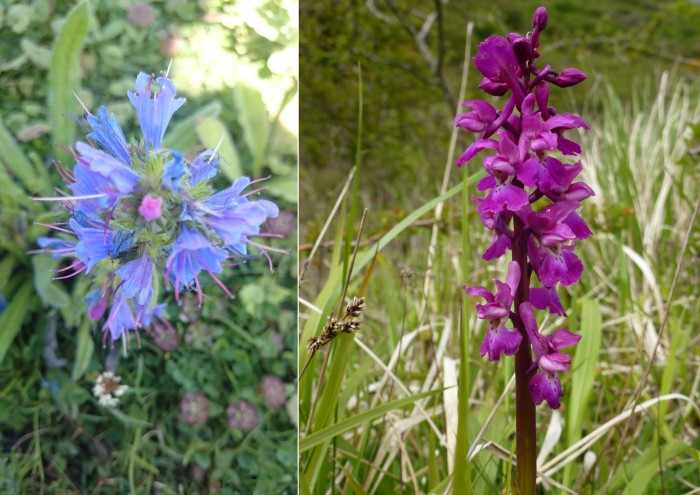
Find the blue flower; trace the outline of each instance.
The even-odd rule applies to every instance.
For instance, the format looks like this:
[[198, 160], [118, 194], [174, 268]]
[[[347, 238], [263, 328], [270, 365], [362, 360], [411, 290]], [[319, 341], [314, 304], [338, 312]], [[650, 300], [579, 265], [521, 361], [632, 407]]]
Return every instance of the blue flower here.
[[230, 291], [212, 274], [222, 272], [221, 262], [229, 256], [226, 250], [214, 247], [206, 237], [196, 230], [183, 226], [181, 233], [175, 242], [166, 264], [166, 279], [170, 279], [175, 285], [176, 297], [179, 301], [179, 292], [184, 288], [190, 286], [194, 283], [201, 303], [202, 291], [198, 276], [203, 269], [231, 296]]
[[86, 165], [89, 171], [106, 179], [99, 184], [95, 192], [104, 193], [109, 198], [112, 203], [116, 203], [120, 198], [134, 191], [138, 186], [138, 182], [143, 179], [130, 167], [125, 165], [115, 158], [102, 151], [93, 148], [86, 143], [78, 142], [75, 147], [80, 154], [79, 161]]
[[88, 274], [95, 265], [108, 256], [113, 247], [112, 242], [112, 231], [93, 228], [83, 227], [76, 219], [71, 219], [69, 223], [79, 240], [75, 248], [75, 253], [79, 260], [86, 265]]
[[172, 154], [173, 159], [169, 162], [166, 165], [163, 172], [161, 181], [164, 186], [173, 191], [179, 192], [182, 188], [181, 179], [187, 174], [187, 170], [184, 165], [183, 161], [183, 157], [180, 153], [173, 151]]
[[263, 247], [248, 239], [254, 236], [267, 236], [260, 231], [262, 222], [279, 214], [277, 206], [266, 200], [250, 201], [247, 197], [261, 190], [243, 192], [254, 181], [243, 176], [222, 192], [213, 192], [209, 181], [215, 177], [220, 165], [216, 150], [204, 150], [191, 163], [178, 151], [161, 148], [164, 133], [173, 114], [186, 100], [176, 97], [175, 85], [165, 76], [154, 78], [142, 72], [136, 78], [135, 91], [127, 93], [137, 112], [143, 134], [142, 142], [128, 141], [116, 120], [103, 106], [99, 108], [96, 116], [86, 112], [88, 138], [97, 148], [83, 142], [76, 143], [75, 166], [71, 171], [58, 164], [57, 170], [73, 194], [37, 199], [59, 201], [73, 214], [67, 226], [39, 224], [62, 233], [75, 235], [77, 240], [44, 237], [39, 239], [39, 246], [57, 258], [69, 258], [68, 265], [57, 269], [58, 279], [70, 278], [82, 272], [91, 273], [92, 285], [85, 300], [87, 317], [96, 322], [109, 310], [103, 327], [105, 338], [119, 339], [126, 330], [167, 325], [164, 304], [156, 301], [154, 285], [162, 275], [167, 288], [172, 283], [177, 301], [183, 290], [195, 289], [201, 306], [203, 293], [199, 275], [205, 271], [229, 297], [234, 297], [215, 274], [222, 272], [223, 262], [233, 253], [246, 256], [248, 243], [255, 246], [270, 260]]
[[114, 341], [119, 339], [125, 331], [136, 328], [136, 322], [130, 305], [128, 299], [117, 296], [114, 300], [105, 324], [103, 328], [105, 332], [109, 332], [112, 340]]
[[123, 279], [121, 287], [121, 295], [129, 299], [134, 298], [139, 305], [146, 305], [150, 300], [153, 293], [152, 284], [153, 262], [146, 253], [136, 259], [126, 263], [114, 273]]
[[155, 97], [151, 99], [151, 89], [153, 78], [142, 72], [137, 75], [134, 93], [128, 91], [128, 97], [137, 112], [147, 150], [160, 148], [164, 133], [172, 116], [185, 102], [184, 98], [175, 98], [176, 92], [174, 84], [167, 77], [158, 77], [155, 82], [161, 85], [161, 89]]
[[215, 155], [213, 150], [207, 150], [198, 155], [197, 157], [192, 163], [189, 168], [189, 175], [187, 179], [187, 187], [191, 188], [205, 181], [213, 178], [216, 174], [219, 163], [219, 159]]
[[248, 237], [260, 234], [260, 225], [268, 219], [276, 217], [279, 212], [278, 207], [269, 201], [261, 200], [253, 202], [248, 202], [226, 208], [218, 216], [209, 216], [205, 221], [217, 234], [223, 241], [226, 247], [237, 254], [246, 255], [247, 249]]
[[129, 165], [131, 161], [127, 144], [122, 130], [113, 115], [108, 117], [106, 107], [102, 106], [98, 109], [98, 116], [87, 114], [86, 119], [93, 131], [86, 136], [97, 143], [104, 149], [120, 160], [124, 164]]

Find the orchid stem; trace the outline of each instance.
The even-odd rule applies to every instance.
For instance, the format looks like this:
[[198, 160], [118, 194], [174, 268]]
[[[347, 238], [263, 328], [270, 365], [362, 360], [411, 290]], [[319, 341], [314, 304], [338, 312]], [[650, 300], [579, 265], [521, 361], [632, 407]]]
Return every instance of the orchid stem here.
[[[522, 334], [522, 341], [515, 356], [516, 398], [516, 458], [517, 468], [516, 487], [518, 495], [536, 495], [536, 414], [535, 405], [528, 388], [530, 377], [528, 373], [532, 365], [531, 348], [529, 338], [518, 312], [518, 318], [513, 318], [513, 325]], [[512, 244], [513, 259], [520, 267], [521, 275], [516, 293], [514, 306], [517, 312], [521, 303], [529, 301], [529, 292], [530, 278], [527, 260], [527, 242], [523, 242], [522, 236], [525, 225], [522, 220], [516, 216], [514, 220], [515, 240]]]

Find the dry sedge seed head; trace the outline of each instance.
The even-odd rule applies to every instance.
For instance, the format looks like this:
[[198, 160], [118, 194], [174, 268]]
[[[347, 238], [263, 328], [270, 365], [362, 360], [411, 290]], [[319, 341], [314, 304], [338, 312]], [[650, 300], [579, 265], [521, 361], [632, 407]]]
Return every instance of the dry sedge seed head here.
[[351, 333], [355, 332], [359, 329], [361, 322], [358, 318], [353, 318], [345, 321], [343, 327], [343, 332], [346, 333]]
[[365, 305], [365, 297], [360, 298], [354, 297], [352, 301], [347, 305], [346, 311], [346, 315], [349, 315], [353, 317], [359, 317], [362, 315]]
[[315, 354], [322, 346], [323, 345], [321, 339], [318, 339], [314, 337], [311, 337], [308, 342], [307, 347], [306, 347], [308, 352], [312, 354]]

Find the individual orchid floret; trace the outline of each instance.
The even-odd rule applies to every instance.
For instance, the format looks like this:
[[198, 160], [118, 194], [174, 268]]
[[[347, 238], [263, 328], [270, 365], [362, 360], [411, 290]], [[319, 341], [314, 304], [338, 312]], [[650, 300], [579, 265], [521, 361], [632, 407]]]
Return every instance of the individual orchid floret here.
[[518, 68], [518, 60], [510, 44], [506, 38], [495, 36], [490, 36], [478, 46], [477, 54], [473, 59], [477, 68], [484, 77], [479, 87], [488, 93], [495, 96], [502, 96], [508, 89], [512, 90], [518, 102], [522, 102], [524, 96], [522, 85], [517, 76]]
[[572, 212], [580, 205], [575, 202], [565, 201], [556, 203], [544, 208], [541, 213], [533, 213], [528, 216], [528, 223], [540, 245], [537, 273], [542, 283], [546, 286], [552, 286], [559, 282], [564, 286], [572, 285], [579, 280], [583, 271], [583, 266], [580, 260], [573, 252], [573, 246], [563, 244], [577, 238], [576, 234], [566, 222]]
[[557, 372], [566, 371], [571, 363], [571, 356], [558, 352], [562, 349], [575, 346], [582, 337], [565, 329], [559, 329], [550, 335], [544, 336], [539, 333], [532, 306], [524, 301], [519, 308], [519, 313], [524, 327], [527, 332], [536, 356], [536, 361], [534, 366], [540, 370], [529, 382], [529, 388], [534, 401], [539, 405], [545, 400], [552, 409], [558, 409], [563, 391]]
[[520, 277], [520, 266], [512, 261], [509, 265], [506, 284], [499, 280], [494, 280], [498, 290], [495, 295], [482, 286], [464, 287], [467, 294], [484, 298], [487, 304], [477, 304], [477, 316], [488, 322], [488, 329], [480, 349], [481, 356], [488, 355], [489, 361], [499, 361], [502, 354], [509, 355], [515, 354], [522, 340], [521, 334], [516, 330], [505, 326], [510, 317], [510, 311]]
[[570, 87], [578, 84], [584, 81], [588, 76], [576, 68], [568, 68], [563, 70], [557, 75], [551, 77], [550, 82], [555, 85], [559, 87], [564, 88]]
[[530, 288], [530, 301], [533, 307], [540, 310], [549, 309], [550, 313], [566, 317], [567, 315], [566, 311], [565, 311], [558, 294], [556, 286], [548, 287], [544, 287]]
[[485, 199], [478, 204], [478, 212], [499, 212], [505, 210], [513, 212], [517, 211], [529, 204], [529, 197], [526, 191], [513, 183], [516, 175], [516, 169], [518, 162], [518, 148], [507, 131], [499, 130], [498, 155], [484, 158], [484, 167], [489, 175], [480, 181], [477, 185], [477, 191], [490, 191]]
[[482, 100], [473, 100], [462, 103], [462, 106], [473, 109], [472, 111], [459, 114], [454, 121], [455, 126], [464, 128], [470, 131], [477, 133], [482, 132], [489, 128], [497, 118], [497, 110], [490, 104]]

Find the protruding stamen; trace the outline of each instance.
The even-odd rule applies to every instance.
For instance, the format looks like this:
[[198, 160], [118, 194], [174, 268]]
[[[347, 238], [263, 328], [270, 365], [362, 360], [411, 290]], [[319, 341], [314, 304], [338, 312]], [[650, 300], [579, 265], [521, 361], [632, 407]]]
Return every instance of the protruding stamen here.
[[57, 201], [78, 200], [91, 199], [102, 198], [108, 196], [105, 194], [93, 194], [89, 195], [75, 196], [53, 197], [31, 197], [32, 200], [37, 201]]
[[224, 139], [225, 135], [223, 132], [220, 138], [211, 155], [207, 161], [207, 164], [211, 163], [218, 152], [221, 145]]
[[267, 189], [266, 187], [262, 187], [255, 189], [245, 193], [246, 194], [242, 194], [241, 197], [247, 197], [261, 192]]
[[219, 285], [229, 298], [234, 298], [233, 294], [228, 289], [219, 278], [210, 271], [206, 270], [207, 272], [215, 282]]
[[41, 226], [55, 230], [73, 235], [76, 235], [75, 232], [53, 225], [41, 223], [39, 222], [35, 222], [35, 225], [37, 225]]
[[79, 103], [82, 108], [87, 115], [92, 115], [91, 113], [86, 106], [78, 96], [76, 92], [74, 91], [72, 91], [73, 94], [76, 99]]
[[59, 277], [55, 277], [51, 279], [53, 280], [61, 280], [73, 277], [77, 275], [87, 269], [87, 265], [82, 265], [81, 267], [77, 269], [73, 272], [67, 275]]

